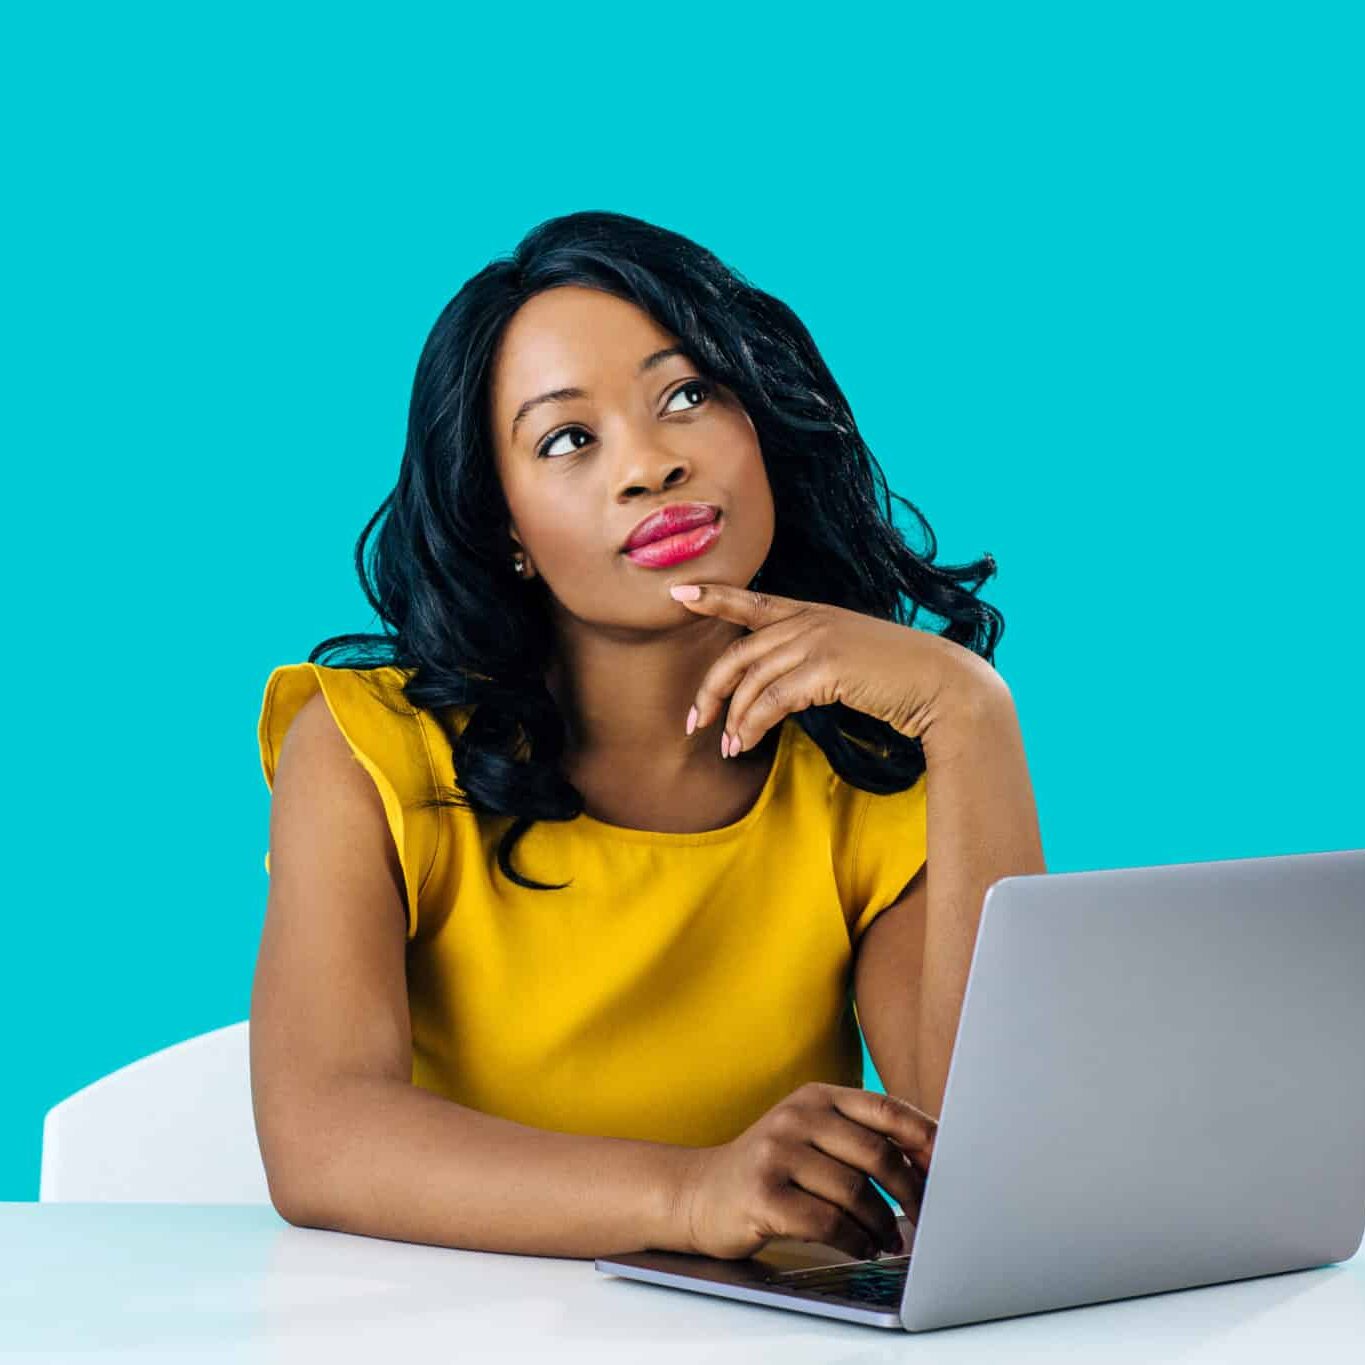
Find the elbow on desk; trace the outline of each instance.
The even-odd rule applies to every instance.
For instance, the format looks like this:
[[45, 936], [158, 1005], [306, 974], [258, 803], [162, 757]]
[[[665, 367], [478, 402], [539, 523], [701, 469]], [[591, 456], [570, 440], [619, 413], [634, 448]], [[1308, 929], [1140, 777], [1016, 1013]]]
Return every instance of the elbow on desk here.
[[[258, 1145], [263, 1163], [270, 1202], [280, 1217], [293, 1226], [323, 1228], [332, 1226], [322, 1195], [324, 1184], [322, 1166], [315, 1144], [301, 1137], [302, 1116], [293, 1123], [281, 1123], [277, 1114], [276, 1122], [263, 1124], [257, 1119]], [[290, 1134], [287, 1145], [282, 1136], [286, 1131]]]
[[323, 1227], [326, 1220], [322, 1218], [316, 1201], [310, 1194], [303, 1182], [297, 1179], [286, 1179], [276, 1163], [266, 1162], [267, 1187], [271, 1204], [282, 1219], [296, 1227]]

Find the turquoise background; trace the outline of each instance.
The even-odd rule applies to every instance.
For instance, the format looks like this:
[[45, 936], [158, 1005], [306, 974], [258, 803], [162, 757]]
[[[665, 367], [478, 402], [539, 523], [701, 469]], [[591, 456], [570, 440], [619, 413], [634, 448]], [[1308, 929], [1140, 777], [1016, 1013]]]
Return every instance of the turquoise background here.
[[7, 1043], [0, 1200], [36, 1199], [44, 1110], [102, 1074], [185, 1037], [245, 1018], [264, 907], [268, 800], [254, 734], [265, 676], [328, 634], [373, 626], [350, 564], [355, 536], [396, 477], [413, 369], [426, 332], [459, 284], [544, 217], [585, 207], [623, 210], [691, 235], [797, 310], [814, 334], [893, 485], [925, 510], [949, 562], [992, 551], [1001, 568], [983, 591], [1008, 620], [997, 661], [1021, 714], [1050, 868], [1059, 871], [1338, 849], [1365, 845], [1361, 695], [1362, 318], [1358, 6], [1225, 5], [839, 7], [819, 15], [770, 4], [699, 10], [514, 6], [505, 22], [452, 9], [72, 8], [11, 17], [0, 88], [8, 130], [4, 429], [10, 617], [4, 670], [11, 833], [0, 1030]]

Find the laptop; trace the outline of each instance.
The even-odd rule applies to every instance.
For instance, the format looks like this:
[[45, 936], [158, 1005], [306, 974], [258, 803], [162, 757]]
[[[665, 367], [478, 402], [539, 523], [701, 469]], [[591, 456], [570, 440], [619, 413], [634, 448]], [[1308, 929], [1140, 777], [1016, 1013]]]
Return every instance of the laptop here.
[[831, 1246], [773, 1238], [753, 1256], [740, 1260], [642, 1250], [594, 1260], [604, 1274], [873, 1326], [922, 1331], [1325, 1266], [1354, 1256], [1365, 1227], [1365, 849], [1245, 859], [1001, 878], [987, 891], [917, 1224], [898, 1216], [909, 1254], [859, 1261]]

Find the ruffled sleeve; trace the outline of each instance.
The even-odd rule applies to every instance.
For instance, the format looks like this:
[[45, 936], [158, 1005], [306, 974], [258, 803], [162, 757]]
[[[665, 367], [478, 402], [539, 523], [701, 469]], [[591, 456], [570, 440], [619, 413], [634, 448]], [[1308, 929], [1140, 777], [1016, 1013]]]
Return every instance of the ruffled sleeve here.
[[[420, 892], [435, 861], [442, 829], [437, 808], [419, 809], [417, 803], [435, 794], [436, 785], [429, 741], [419, 713], [401, 694], [402, 673], [392, 666], [375, 669], [334, 668], [309, 662], [278, 666], [267, 678], [258, 725], [260, 755], [265, 781], [272, 791], [279, 752], [289, 726], [307, 699], [320, 690], [349, 748], [377, 786], [402, 870], [408, 919], [407, 938], [410, 942], [418, 932]], [[265, 853], [265, 871], [270, 872], [269, 852]]]
[[831, 848], [835, 875], [852, 944], [856, 944], [877, 915], [894, 903], [927, 860], [926, 775], [922, 776], [904, 791], [884, 795], [871, 793], [836, 779], [832, 815]]

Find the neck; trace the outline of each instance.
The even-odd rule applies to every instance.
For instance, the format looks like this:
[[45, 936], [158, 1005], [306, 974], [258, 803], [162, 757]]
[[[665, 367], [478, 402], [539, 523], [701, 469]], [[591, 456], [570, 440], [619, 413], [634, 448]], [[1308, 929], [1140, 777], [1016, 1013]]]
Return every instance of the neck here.
[[676, 629], [633, 638], [613, 638], [596, 631], [575, 630], [561, 635], [557, 654], [546, 677], [546, 685], [564, 715], [568, 731], [569, 760], [630, 764], [647, 759], [655, 774], [663, 777], [734, 762], [721, 758], [719, 745], [726, 712], [723, 704], [718, 720], [688, 736], [685, 732], [687, 714], [710, 667], [733, 639], [745, 633], [742, 626], [715, 618], [691, 619]]

